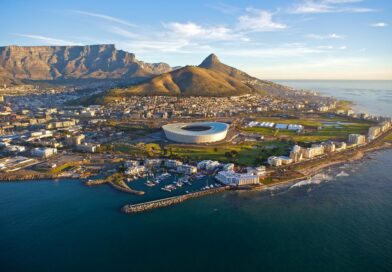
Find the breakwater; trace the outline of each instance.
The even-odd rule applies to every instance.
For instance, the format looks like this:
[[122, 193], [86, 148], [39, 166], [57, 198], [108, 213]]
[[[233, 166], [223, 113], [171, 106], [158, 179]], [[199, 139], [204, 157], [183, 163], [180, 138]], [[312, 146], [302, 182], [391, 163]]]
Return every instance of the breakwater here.
[[183, 202], [189, 199], [196, 198], [216, 193], [225, 191], [231, 188], [228, 186], [221, 187], [192, 193], [184, 195], [176, 196], [147, 202], [136, 204], [131, 204], [125, 205], [120, 209], [126, 213], [136, 213], [145, 211], [169, 206]]
[[89, 180], [85, 182], [85, 185], [90, 186], [92, 186], [104, 184], [110, 181], [106, 180], [107, 179], [97, 179], [95, 180]]
[[128, 187], [123, 187], [118, 185], [113, 182], [109, 181], [111, 182], [108, 183], [116, 189], [123, 192], [128, 193], [129, 193], [137, 195], [144, 195], [145, 193], [144, 191], [140, 191], [134, 190]]

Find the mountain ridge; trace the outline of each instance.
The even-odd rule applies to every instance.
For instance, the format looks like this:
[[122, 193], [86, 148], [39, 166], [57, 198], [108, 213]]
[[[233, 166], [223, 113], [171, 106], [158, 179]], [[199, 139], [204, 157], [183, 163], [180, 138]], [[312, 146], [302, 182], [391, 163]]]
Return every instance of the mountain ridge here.
[[121, 50], [117, 50], [114, 44], [97, 44], [99, 45], [71, 46], [17, 46], [13, 45], [0, 47], [0, 84], [9, 83], [13, 83], [17, 84], [26, 80], [31, 81], [41, 81], [39, 80], [54, 81], [88, 79], [97, 79], [101, 80], [110, 79], [130, 79], [134, 78], [143, 79], [172, 70], [168, 64], [164, 63], [147, 63], [137, 60], [134, 54]]

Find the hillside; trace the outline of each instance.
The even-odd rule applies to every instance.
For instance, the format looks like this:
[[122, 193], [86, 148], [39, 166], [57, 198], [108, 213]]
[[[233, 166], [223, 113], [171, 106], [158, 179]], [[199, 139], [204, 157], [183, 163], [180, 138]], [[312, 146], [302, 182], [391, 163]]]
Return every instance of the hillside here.
[[197, 96], [232, 96], [258, 92], [249, 82], [256, 79], [237, 69], [221, 63], [215, 55], [211, 54], [198, 66], [186, 66], [173, 71], [156, 76], [146, 82], [125, 88], [115, 88], [106, 93], [104, 99], [108, 101], [126, 96], [139, 95], [164, 95]]
[[128, 80], [134, 78], [144, 79], [160, 73], [171, 71], [171, 67], [167, 64], [163, 63], [145, 63], [136, 59], [134, 54], [120, 50], [116, 50], [115, 46], [111, 44], [104, 44], [102, 45], [72, 46], [12, 46], [0, 47], [0, 84], [16, 84], [25, 81], [58, 81], [88, 79], [92, 80], [119, 79], [123, 79]]

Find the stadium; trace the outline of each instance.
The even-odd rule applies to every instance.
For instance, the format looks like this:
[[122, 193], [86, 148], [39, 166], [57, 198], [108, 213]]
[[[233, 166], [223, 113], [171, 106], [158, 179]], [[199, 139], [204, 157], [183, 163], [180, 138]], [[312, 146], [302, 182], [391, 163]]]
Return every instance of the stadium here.
[[229, 128], [229, 124], [218, 122], [195, 122], [193, 123], [174, 123], [165, 125], [162, 127], [166, 136], [166, 138], [172, 141], [182, 143], [208, 143], [215, 142], [223, 140], [226, 136]]

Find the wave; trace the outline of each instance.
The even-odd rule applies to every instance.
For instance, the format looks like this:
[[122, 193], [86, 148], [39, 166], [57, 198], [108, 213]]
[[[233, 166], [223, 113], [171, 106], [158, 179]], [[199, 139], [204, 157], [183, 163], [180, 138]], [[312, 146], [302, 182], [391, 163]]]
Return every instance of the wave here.
[[346, 177], [350, 175], [346, 172], [344, 171], [343, 171], [339, 172], [336, 176], [337, 177]]
[[294, 184], [290, 187], [290, 189], [292, 188], [306, 186], [311, 185], [315, 185], [319, 184], [323, 182], [327, 182], [332, 180], [335, 178], [332, 176], [324, 173], [320, 173], [313, 176], [308, 179], [300, 181]]

